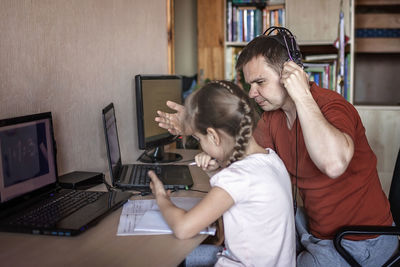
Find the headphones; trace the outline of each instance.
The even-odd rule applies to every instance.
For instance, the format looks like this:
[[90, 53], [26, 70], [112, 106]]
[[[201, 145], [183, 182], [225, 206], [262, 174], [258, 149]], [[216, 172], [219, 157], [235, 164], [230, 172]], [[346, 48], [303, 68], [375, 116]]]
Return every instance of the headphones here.
[[[288, 53], [289, 59], [293, 61], [301, 67], [303, 67], [302, 58], [302, 56], [299, 47], [296, 42], [294, 35], [291, 33], [289, 29], [283, 27], [273, 26], [267, 29], [263, 34], [278, 41], [283, 47], [285, 47]], [[271, 35], [274, 31], [278, 31], [276, 35]]]

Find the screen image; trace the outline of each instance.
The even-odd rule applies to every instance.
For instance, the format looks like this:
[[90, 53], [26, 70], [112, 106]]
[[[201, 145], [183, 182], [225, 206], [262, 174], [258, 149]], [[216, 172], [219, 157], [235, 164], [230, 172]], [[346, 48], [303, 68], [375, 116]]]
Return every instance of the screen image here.
[[0, 198], [1, 202], [34, 190], [46, 185], [56, 182], [56, 171], [52, 136], [50, 131], [51, 123], [47, 118], [33, 122], [28, 122], [2, 127], [0, 129]]
[[167, 79], [165, 80], [143, 80], [142, 83], [143, 108], [144, 124], [144, 129], [145, 137], [146, 141], [153, 141], [163, 137], [170, 136], [169, 132], [164, 129], [159, 127], [157, 123], [154, 119], [157, 115], [157, 110], [159, 110], [170, 113], [175, 111], [169, 109], [166, 105], [166, 101], [170, 100], [175, 102], [181, 104], [182, 100], [181, 91], [182, 93], [181, 85], [181, 81], [176, 79]]
[[106, 114], [105, 112], [105, 124], [107, 135], [108, 143], [108, 147], [110, 152], [110, 156], [112, 168], [114, 168], [120, 160], [120, 154], [117, 131], [116, 121], [113, 107], [111, 110], [110, 108]]

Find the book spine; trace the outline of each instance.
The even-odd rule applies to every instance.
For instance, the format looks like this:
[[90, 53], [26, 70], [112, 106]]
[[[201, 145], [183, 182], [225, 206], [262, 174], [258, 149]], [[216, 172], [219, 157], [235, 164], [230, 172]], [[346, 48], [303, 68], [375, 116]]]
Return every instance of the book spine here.
[[233, 2], [229, 1], [227, 3], [227, 15], [226, 13], [227, 21], [227, 33], [226, 40], [229, 41], [233, 41], [232, 34], [232, 20], [233, 22], [232, 15], [232, 3]]

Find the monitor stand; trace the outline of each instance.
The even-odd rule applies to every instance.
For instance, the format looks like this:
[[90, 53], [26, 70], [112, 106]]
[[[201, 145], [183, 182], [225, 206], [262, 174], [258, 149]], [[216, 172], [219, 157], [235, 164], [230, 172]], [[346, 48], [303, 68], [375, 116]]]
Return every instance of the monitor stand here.
[[137, 159], [140, 161], [144, 163], [166, 163], [178, 161], [182, 159], [181, 155], [176, 153], [164, 152], [164, 146], [159, 146], [154, 149], [151, 153], [147, 151], [146, 151]]

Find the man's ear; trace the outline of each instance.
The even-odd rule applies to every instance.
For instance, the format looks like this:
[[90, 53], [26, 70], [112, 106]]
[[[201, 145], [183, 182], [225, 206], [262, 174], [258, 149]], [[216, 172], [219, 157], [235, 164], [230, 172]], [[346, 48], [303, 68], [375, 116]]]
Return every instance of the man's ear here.
[[218, 145], [219, 145], [221, 141], [220, 136], [217, 131], [213, 128], [209, 127], [208, 129], [207, 127], [207, 138], [209, 138], [209, 139], [213, 144]]

